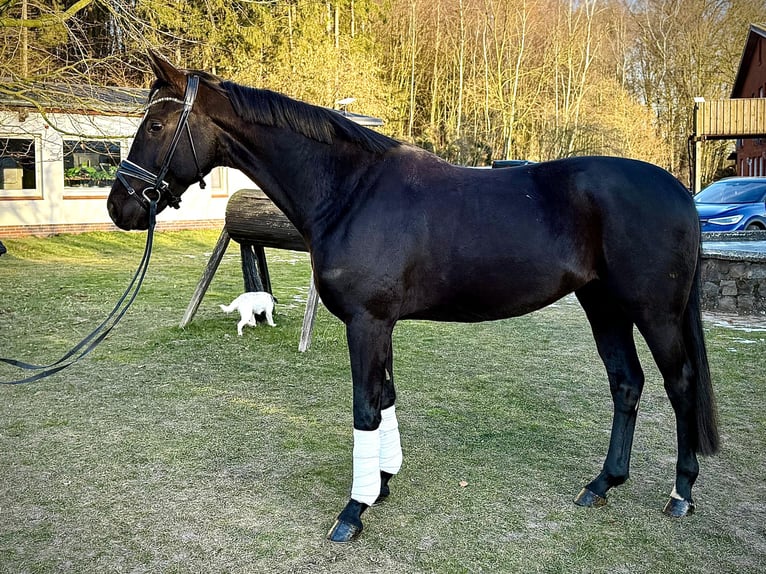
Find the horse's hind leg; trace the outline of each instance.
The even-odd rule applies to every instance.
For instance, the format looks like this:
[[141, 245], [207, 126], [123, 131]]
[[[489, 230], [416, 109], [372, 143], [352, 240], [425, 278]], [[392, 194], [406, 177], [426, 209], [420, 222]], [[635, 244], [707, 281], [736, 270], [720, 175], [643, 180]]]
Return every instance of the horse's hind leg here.
[[575, 503], [582, 506], [601, 506], [606, 504], [607, 490], [628, 480], [631, 451], [639, 402], [644, 383], [644, 375], [639, 362], [633, 337], [633, 322], [600, 283], [592, 283], [576, 292], [590, 322], [599, 354], [606, 368], [614, 407], [614, 413], [609, 448], [602, 470], [596, 478], [584, 487], [575, 499]]
[[675, 484], [669, 501], [663, 511], [670, 516], [680, 517], [693, 513], [695, 508], [692, 496], [692, 487], [699, 473], [699, 466], [696, 454], [697, 437], [696, 414], [695, 373], [685, 348], [680, 321], [676, 321], [668, 316], [646, 318], [639, 327], [650, 349], [664, 380], [664, 386], [676, 416], [677, 446], [678, 450], [677, 457]]

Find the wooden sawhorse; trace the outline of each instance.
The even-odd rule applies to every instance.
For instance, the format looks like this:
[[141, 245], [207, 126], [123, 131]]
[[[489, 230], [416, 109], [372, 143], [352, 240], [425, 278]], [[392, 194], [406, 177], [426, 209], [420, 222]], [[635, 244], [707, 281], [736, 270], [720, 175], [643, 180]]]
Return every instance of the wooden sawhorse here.
[[[201, 278], [198, 283], [181, 321], [179, 327], [184, 328], [191, 322], [218, 268], [231, 240], [234, 239], [240, 246], [245, 291], [262, 291], [273, 292], [265, 255], [264, 247], [270, 247], [300, 251], [308, 251], [302, 237], [281, 211], [259, 190], [244, 189], [234, 193], [227, 204], [225, 224]], [[305, 352], [310, 346], [319, 298], [316, 291], [312, 273], [299, 344], [299, 352]]]

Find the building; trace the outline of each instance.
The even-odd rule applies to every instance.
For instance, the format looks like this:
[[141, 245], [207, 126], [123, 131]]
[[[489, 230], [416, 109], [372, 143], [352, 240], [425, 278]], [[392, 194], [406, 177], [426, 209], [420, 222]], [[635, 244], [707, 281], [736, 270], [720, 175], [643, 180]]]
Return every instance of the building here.
[[[731, 99], [758, 98], [766, 98], [766, 24], [751, 24], [738, 70], [731, 93]], [[766, 176], [766, 137], [755, 137], [757, 138], [737, 139], [736, 144], [736, 169], [738, 175], [749, 176]]]
[[[44, 90], [31, 86], [28, 91], [14, 96], [0, 95], [0, 238], [34, 234], [38, 235], [115, 229], [106, 210], [106, 201], [118, 163], [126, 157], [144, 110], [148, 90], [46, 85]], [[207, 178], [204, 191], [195, 184], [184, 196], [183, 210], [165, 210], [158, 221], [159, 228], [221, 227], [229, 195], [242, 187], [253, 187], [253, 183], [236, 169], [216, 168]]]
[[[0, 237], [9, 237], [117, 229], [109, 218], [106, 202], [118, 165], [127, 155], [144, 111], [148, 90], [121, 88], [100, 88], [88, 86], [61, 86], [47, 85], [42, 89], [32, 86], [26, 93], [15, 96], [0, 94]], [[217, 167], [206, 177], [204, 190], [194, 183], [185, 194], [182, 210], [166, 209], [158, 219], [158, 229], [222, 228], [229, 196], [240, 189], [258, 187], [239, 170]], [[382, 126], [383, 120], [342, 110], [337, 112], [358, 124], [372, 127]]]

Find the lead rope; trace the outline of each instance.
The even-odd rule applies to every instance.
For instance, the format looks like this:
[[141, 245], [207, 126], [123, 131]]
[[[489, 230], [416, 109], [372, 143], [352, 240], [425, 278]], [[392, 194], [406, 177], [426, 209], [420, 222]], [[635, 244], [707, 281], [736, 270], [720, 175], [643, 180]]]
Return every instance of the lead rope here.
[[41, 372], [22, 379], [7, 381], [0, 381], [4, 385], [13, 385], [33, 382], [50, 376], [78, 362], [87, 355], [107, 337], [114, 327], [118, 324], [134, 301], [140, 289], [148, 268], [152, 250], [154, 230], [156, 223], [157, 200], [153, 199], [149, 201], [149, 224], [145, 249], [139, 266], [125, 291], [105, 320], [69, 351], [58, 360], [48, 365], [36, 365], [13, 359], [0, 357], [0, 362], [25, 370], [36, 370]]

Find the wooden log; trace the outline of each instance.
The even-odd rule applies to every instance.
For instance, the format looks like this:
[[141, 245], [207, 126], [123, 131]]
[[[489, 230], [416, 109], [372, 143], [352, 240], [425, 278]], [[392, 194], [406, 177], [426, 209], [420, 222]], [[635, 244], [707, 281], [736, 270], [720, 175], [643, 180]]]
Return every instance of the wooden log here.
[[264, 247], [250, 244], [240, 243], [241, 262], [245, 292], [250, 292], [267, 291], [272, 294], [270, 279], [267, 272], [264, 275], [259, 267], [260, 262], [256, 252], [258, 251], [263, 252]]
[[244, 189], [236, 192], [232, 195], [228, 202], [225, 215], [225, 227], [232, 239], [241, 244], [254, 244], [268, 247], [301, 251], [309, 251], [302, 237], [294, 226], [262, 191], [255, 189]]
[[310, 347], [312, 339], [313, 328], [315, 321], [319, 299], [318, 294], [315, 287], [313, 275], [312, 274], [310, 281], [308, 296], [299, 343], [299, 352], [306, 352]]

